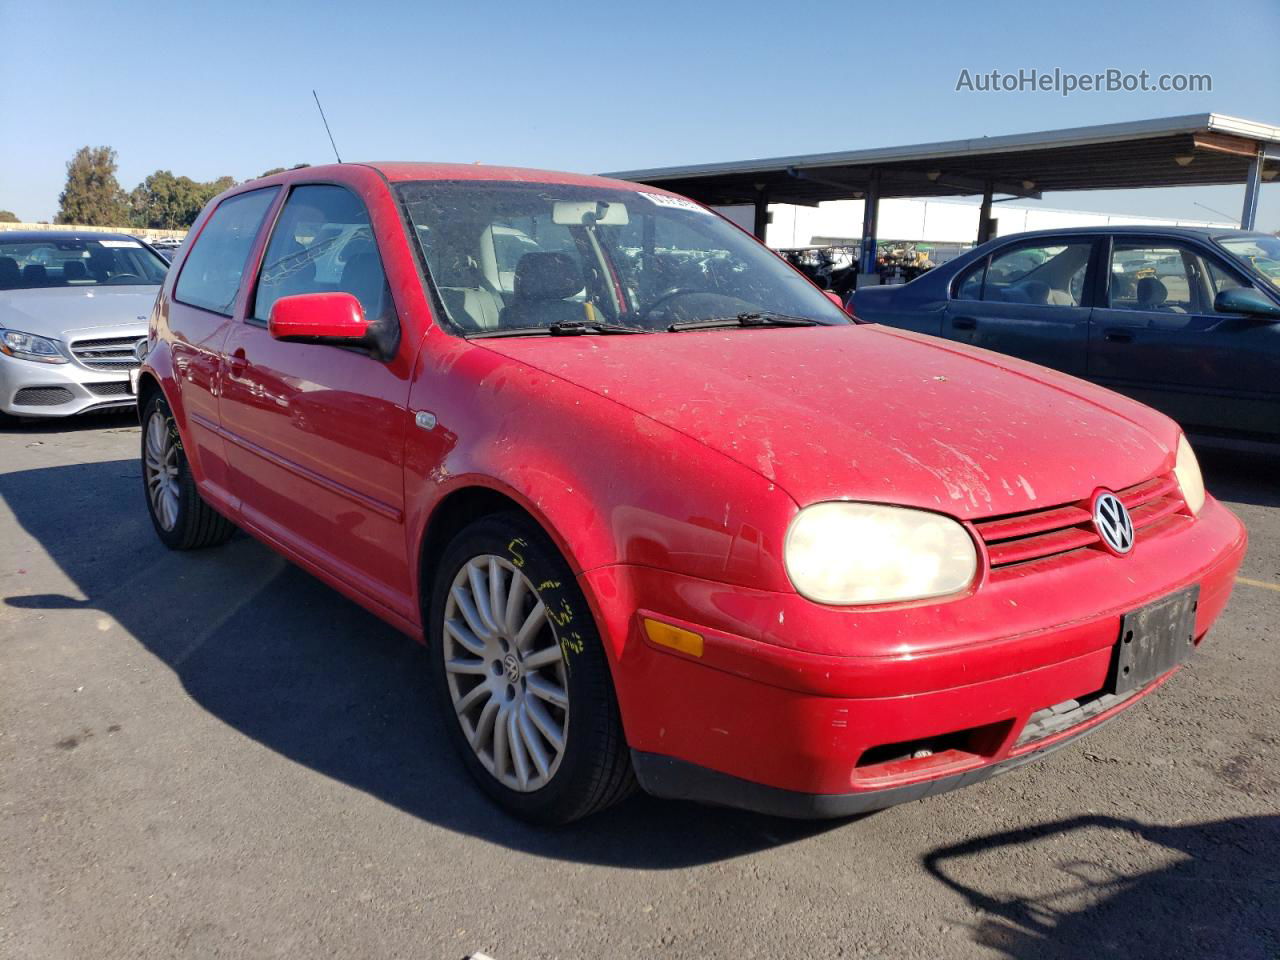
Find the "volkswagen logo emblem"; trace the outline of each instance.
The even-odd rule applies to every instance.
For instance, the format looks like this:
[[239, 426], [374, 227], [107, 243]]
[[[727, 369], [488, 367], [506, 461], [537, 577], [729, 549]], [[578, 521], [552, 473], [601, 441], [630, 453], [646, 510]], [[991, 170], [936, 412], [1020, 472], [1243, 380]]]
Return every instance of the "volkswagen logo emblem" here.
[[1134, 542], [1134, 531], [1131, 517], [1127, 509], [1116, 495], [1110, 492], [1102, 491], [1095, 496], [1092, 517], [1095, 528], [1107, 548], [1117, 555], [1126, 555], [1132, 550]]
[[517, 657], [512, 653], [508, 653], [504, 658], [503, 663], [506, 679], [513, 684], [520, 680], [522, 672], [521, 664]]

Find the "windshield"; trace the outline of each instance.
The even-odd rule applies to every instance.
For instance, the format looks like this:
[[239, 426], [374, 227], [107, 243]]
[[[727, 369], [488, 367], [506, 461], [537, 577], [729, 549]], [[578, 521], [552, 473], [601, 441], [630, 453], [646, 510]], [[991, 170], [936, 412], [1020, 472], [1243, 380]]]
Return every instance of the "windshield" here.
[[1260, 275], [1276, 289], [1280, 291], [1280, 237], [1264, 234], [1221, 237], [1216, 238], [1218, 244], [1227, 250], [1229, 254], [1252, 271]]
[[399, 185], [398, 193], [417, 235], [431, 275], [452, 326], [465, 333], [603, 324], [658, 331], [680, 323], [758, 314], [802, 317], [824, 325], [850, 323], [848, 316], [782, 260], [720, 217], [686, 200], [663, 194], [550, 184], [479, 181], [425, 181]]
[[48, 238], [9, 240], [0, 235], [0, 290], [12, 290], [109, 285], [157, 285], [163, 282], [168, 264], [136, 240], [121, 238]]

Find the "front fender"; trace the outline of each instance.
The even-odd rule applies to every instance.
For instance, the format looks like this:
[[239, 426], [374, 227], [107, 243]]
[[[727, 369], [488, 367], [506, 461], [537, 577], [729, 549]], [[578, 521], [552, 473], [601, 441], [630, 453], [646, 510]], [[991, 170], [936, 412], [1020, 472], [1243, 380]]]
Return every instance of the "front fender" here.
[[413, 430], [406, 448], [406, 499], [410, 529], [417, 532], [416, 550], [435, 507], [449, 494], [471, 485], [492, 489], [519, 503], [550, 533], [576, 574], [616, 562], [657, 567], [694, 577], [769, 590], [791, 590], [780, 560], [786, 527], [799, 508], [785, 492], [752, 471], [687, 436], [594, 393], [483, 348], [441, 333], [432, 336], [422, 353], [410, 398], [412, 411], [429, 411], [437, 420], [432, 430]]

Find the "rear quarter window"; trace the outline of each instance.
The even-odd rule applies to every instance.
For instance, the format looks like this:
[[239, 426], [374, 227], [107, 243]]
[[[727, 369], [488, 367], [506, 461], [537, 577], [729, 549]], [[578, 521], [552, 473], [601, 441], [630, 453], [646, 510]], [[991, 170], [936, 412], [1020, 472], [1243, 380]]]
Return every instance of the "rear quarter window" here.
[[266, 188], [230, 197], [220, 204], [201, 231], [184, 262], [175, 288], [174, 297], [179, 302], [227, 316], [231, 315], [252, 244], [279, 188]]

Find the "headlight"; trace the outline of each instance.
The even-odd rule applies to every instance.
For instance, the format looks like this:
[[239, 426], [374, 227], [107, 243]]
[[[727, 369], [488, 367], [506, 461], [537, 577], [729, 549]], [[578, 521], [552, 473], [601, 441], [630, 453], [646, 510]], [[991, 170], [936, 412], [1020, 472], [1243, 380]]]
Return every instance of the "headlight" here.
[[0, 333], [0, 351], [7, 355], [24, 359], [47, 363], [65, 363], [69, 361], [59, 348], [57, 341], [31, 334], [4, 328]]
[[787, 572], [796, 589], [808, 599], [822, 603], [846, 605], [903, 601], [946, 595], [963, 589], [970, 584], [977, 570], [977, 553], [971, 537], [959, 523], [939, 514], [915, 509], [851, 502], [826, 502], [804, 508], [791, 523], [786, 539], [784, 556]]
[[1198, 514], [1204, 504], [1206, 496], [1202, 475], [1197, 459], [1191, 446], [1184, 435], [1180, 434], [1177, 450], [1174, 472], [1185, 502], [1193, 515]]

